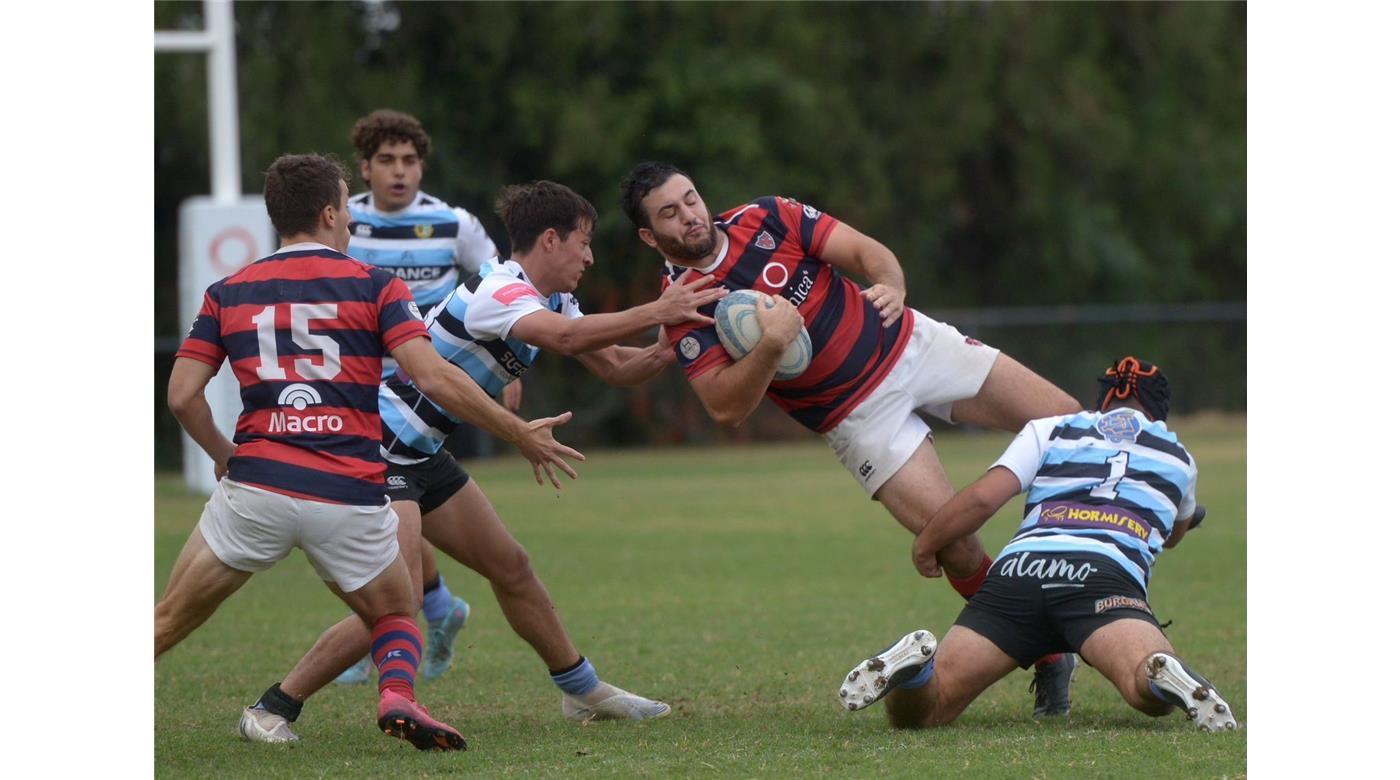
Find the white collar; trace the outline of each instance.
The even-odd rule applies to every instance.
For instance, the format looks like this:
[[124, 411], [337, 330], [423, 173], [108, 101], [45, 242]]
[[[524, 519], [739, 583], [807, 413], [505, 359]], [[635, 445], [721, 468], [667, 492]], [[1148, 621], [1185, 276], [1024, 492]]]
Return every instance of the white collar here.
[[310, 242], [301, 242], [291, 245], [279, 247], [273, 254], [280, 254], [290, 252], [308, 251], [316, 249], [323, 249], [340, 254], [341, 253], [322, 243], [312, 241]]

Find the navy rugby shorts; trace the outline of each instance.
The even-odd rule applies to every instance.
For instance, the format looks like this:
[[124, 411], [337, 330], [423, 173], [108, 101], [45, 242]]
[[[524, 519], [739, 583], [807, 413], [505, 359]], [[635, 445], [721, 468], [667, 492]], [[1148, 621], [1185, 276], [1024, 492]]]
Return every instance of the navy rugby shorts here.
[[390, 501], [412, 501], [418, 504], [422, 513], [426, 514], [438, 508], [469, 482], [469, 476], [444, 447], [431, 457], [420, 463], [412, 465], [387, 464], [386, 477], [386, 492]]
[[1107, 557], [1089, 553], [1048, 552], [1040, 553], [1023, 552], [1006, 556], [994, 562], [986, 580], [957, 618], [955, 625], [963, 626], [990, 640], [1025, 669], [1045, 655], [1069, 651], [1078, 652], [1085, 640], [1098, 628], [1120, 619], [1138, 619], [1157, 623], [1144, 591], [1134, 578]]

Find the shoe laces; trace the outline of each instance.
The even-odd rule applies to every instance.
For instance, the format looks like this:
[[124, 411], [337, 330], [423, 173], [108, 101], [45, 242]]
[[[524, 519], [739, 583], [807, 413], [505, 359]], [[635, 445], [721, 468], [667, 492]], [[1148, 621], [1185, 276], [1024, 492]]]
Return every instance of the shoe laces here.
[[1038, 703], [1043, 699], [1048, 699], [1058, 675], [1058, 664], [1046, 664], [1035, 667], [1033, 676], [1026, 692], [1035, 694]]
[[451, 643], [444, 628], [431, 628], [429, 634], [429, 656], [436, 660], [445, 660], [451, 656]]

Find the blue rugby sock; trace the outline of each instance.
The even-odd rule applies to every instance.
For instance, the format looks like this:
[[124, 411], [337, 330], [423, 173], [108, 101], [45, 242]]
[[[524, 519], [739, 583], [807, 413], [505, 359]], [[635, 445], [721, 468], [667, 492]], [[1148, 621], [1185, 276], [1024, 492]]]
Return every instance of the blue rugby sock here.
[[422, 610], [425, 619], [430, 622], [436, 622], [445, 619], [452, 610], [454, 603], [454, 596], [446, 586], [444, 578], [440, 574], [435, 582], [425, 587]]
[[930, 682], [933, 674], [933, 658], [926, 661], [918, 674], [914, 677], [898, 685], [897, 687], [911, 690], [923, 687]]
[[564, 693], [574, 696], [583, 696], [595, 689], [600, 682], [593, 666], [585, 657], [580, 656], [580, 660], [573, 665], [559, 672], [551, 671], [551, 679]]

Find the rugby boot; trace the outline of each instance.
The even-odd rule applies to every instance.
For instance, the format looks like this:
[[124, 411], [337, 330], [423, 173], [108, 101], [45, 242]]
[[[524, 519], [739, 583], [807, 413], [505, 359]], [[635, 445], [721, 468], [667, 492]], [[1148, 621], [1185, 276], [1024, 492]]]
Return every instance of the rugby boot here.
[[1077, 666], [1076, 656], [1072, 653], [1065, 652], [1054, 662], [1036, 665], [1034, 675], [1027, 692], [1035, 693], [1034, 717], [1069, 715], [1071, 706], [1070, 693], [1070, 685], [1073, 673]]
[[334, 682], [343, 685], [353, 685], [368, 682], [375, 669], [371, 657], [367, 655], [355, 664], [348, 668], [335, 678]]
[[255, 706], [245, 708], [240, 718], [239, 729], [240, 736], [244, 741], [278, 743], [297, 742], [300, 738], [290, 730], [288, 721], [284, 717]]
[[1193, 671], [1177, 658], [1165, 653], [1155, 653], [1147, 660], [1147, 674], [1151, 686], [1172, 704], [1182, 709], [1201, 731], [1215, 732], [1235, 729], [1237, 724], [1228, 705], [1209, 681]]
[[433, 680], [445, 673], [452, 665], [454, 652], [453, 647], [456, 637], [464, 625], [470, 613], [470, 607], [461, 597], [455, 597], [452, 608], [447, 617], [437, 621], [429, 621], [427, 643], [419, 671], [420, 679]]
[[664, 717], [672, 711], [668, 704], [638, 696], [605, 682], [600, 681], [598, 687], [585, 696], [564, 695], [561, 704], [563, 714], [569, 720], [585, 723], [597, 720], [640, 720]]
[[906, 635], [879, 653], [860, 663], [848, 673], [838, 691], [838, 700], [846, 710], [855, 711], [868, 707], [886, 696], [892, 689], [918, 676], [924, 664], [932, 658], [938, 642], [931, 631], [917, 630]]
[[386, 734], [409, 742], [421, 750], [465, 750], [466, 744], [459, 732], [450, 726], [433, 719], [421, 705], [395, 692], [386, 690], [381, 693], [377, 723], [381, 730]]

